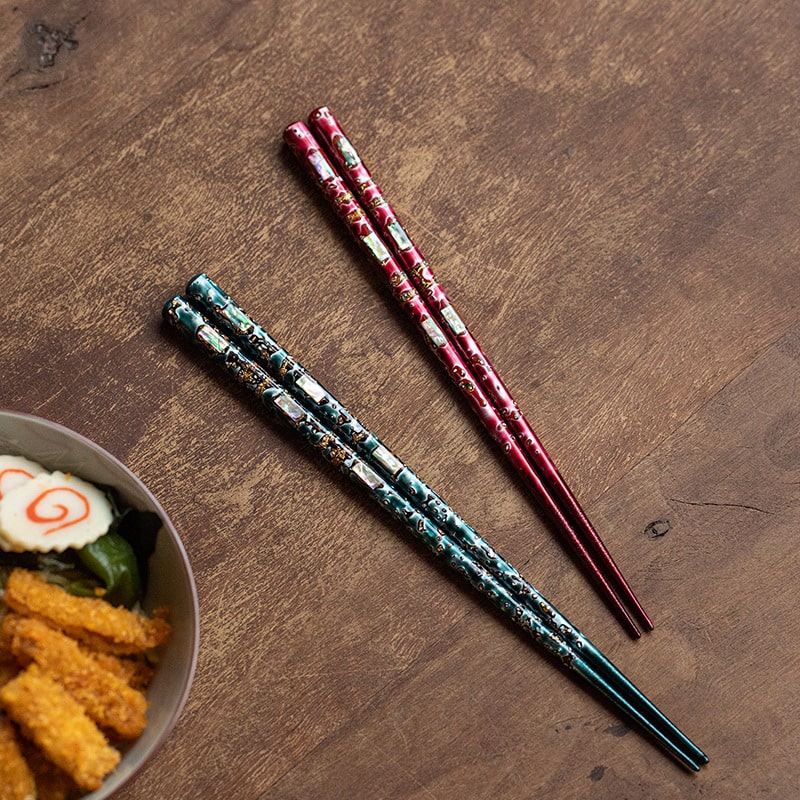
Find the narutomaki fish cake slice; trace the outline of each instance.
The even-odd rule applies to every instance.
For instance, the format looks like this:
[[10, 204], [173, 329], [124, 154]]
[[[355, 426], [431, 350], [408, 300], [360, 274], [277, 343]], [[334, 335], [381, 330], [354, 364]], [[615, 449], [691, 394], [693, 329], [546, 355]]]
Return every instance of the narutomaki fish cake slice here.
[[3, 494], [0, 500], [0, 548], [14, 552], [62, 552], [68, 548], [79, 548], [94, 541], [107, 532], [113, 519], [113, 510], [105, 494], [93, 485], [77, 477], [60, 472], [39, 474]]

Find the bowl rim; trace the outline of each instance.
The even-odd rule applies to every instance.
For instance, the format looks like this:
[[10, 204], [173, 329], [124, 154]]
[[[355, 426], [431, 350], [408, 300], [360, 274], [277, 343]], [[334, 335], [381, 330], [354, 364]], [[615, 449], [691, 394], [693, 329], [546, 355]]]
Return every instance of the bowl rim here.
[[187, 586], [192, 614], [191, 637], [191, 652], [186, 671], [186, 680], [174, 709], [168, 721], [143, 753], [137, 769], [125, 777], [105, 796], [102, 788], [83, 796], [81, 800], [98, 800], [112, 797], [141, 773], [146, 764], [161, 748], [176, 726], [187, 701], [193, 684], [199, 656], [200, 626], [199, 600], [195, 579], [184, 544], [174, 524], [159, 500], [139, 477], [117, 457], [88, 437], [64, 425], [34, 414], [6, 409], [0, 409], [0, 418], [21, 418], [54, 430], [58, 433], [77, 440], [84, 446], [95, 452], [112, 463], [132, 480], [154, 508], [178, 553]]

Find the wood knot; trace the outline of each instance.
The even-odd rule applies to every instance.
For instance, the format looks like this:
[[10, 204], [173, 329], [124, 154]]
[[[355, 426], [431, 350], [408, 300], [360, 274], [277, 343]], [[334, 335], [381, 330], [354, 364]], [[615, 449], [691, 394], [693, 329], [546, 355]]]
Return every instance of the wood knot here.
[[671, 529], [671, 525], [668, 519], [659, 519], [651, 522], [644, 528], [644, 534], [649, 538], [654, 540], [662, 538], [667, 535]]
[[43, 23], [36, 23], [31, 27], [31, 32], [36, 38], [36, 43], [39, 49], [38, 62], [40, 66], [45, 68], [54, 66], [56, 56], [62, 47], [72, 50], [78, 46], [78, 41], [74, 38], [71, 30], [66, 32], [50, 27]]

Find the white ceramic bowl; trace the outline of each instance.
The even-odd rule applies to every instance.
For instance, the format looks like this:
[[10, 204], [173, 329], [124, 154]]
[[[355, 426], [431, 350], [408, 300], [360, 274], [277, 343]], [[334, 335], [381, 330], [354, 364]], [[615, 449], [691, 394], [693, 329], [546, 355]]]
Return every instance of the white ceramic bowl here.
[[199, 617], [196, 587], [188, 559], [178, 534], [161, 505], [140, 480], [116, 458], [88, 439], [60, 425], [37, 417], [14, 412], [0, 411], [0, 453], [26, 456], [51, 470], [70, 472], [92, 482], [116, 488], [127, 503], [137, 509], [156, 513], [163, 523], [149, 567], [148, 589], [143, 604], [146, 611], [165, 605], [171, 608], [172, 636], [163, 648], [153, 681], [148, 690], [149, 709], [147, 726], [143, 734], [124, 751], [122, 761], [100, 789], [85, 796], [82, 800], [106, 800], [132, 778], [163, 743], [173, 728], [187, 699], [196, 666], [199, 642]]

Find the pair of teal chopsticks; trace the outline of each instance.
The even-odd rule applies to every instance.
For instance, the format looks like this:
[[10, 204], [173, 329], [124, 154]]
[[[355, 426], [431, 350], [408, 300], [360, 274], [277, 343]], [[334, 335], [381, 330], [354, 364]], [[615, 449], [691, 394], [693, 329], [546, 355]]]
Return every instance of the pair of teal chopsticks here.
[[164, 308], [165, 318], [199, 345], [233, 377], [301, 435], [331, 463], [356, 482], [379, 504], [435, 553], [463, 576], [484, 596], [531, 635], [538, 644], [609, 699], [634, 722], [646, 730], [658, 744], [684, 766], [697, 771], [709, 758], [684, 734], [513, 567], [367, 429], [207, 276], [198, 275], [189, 282], [184, 296], [174, 297]]

